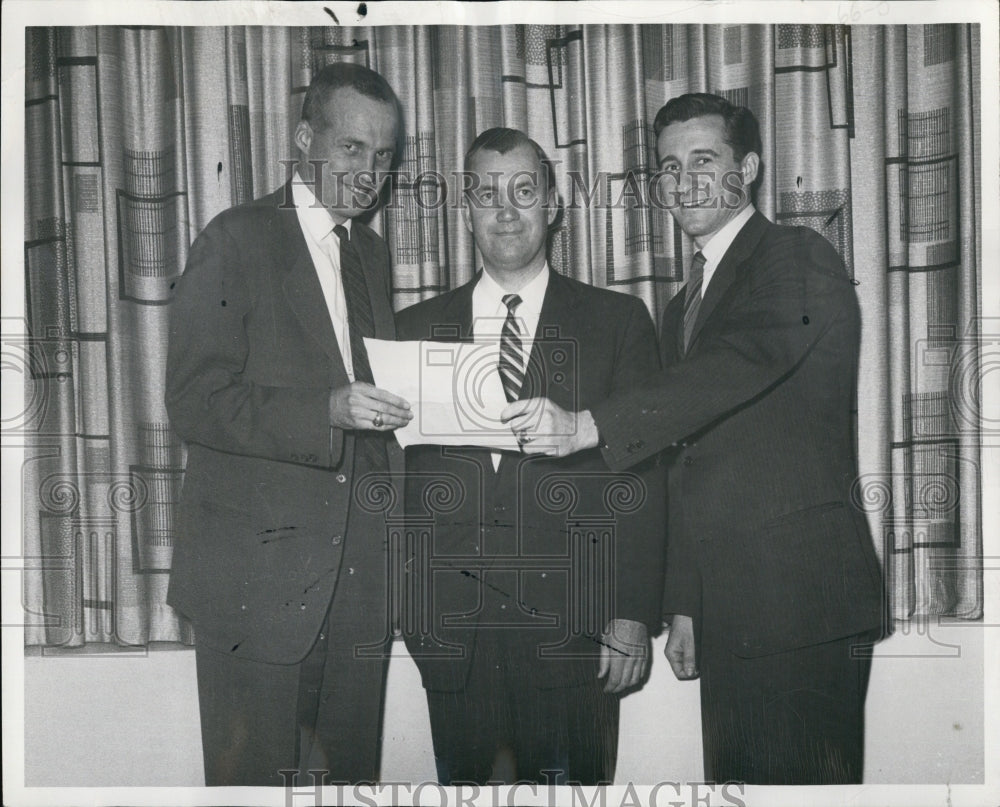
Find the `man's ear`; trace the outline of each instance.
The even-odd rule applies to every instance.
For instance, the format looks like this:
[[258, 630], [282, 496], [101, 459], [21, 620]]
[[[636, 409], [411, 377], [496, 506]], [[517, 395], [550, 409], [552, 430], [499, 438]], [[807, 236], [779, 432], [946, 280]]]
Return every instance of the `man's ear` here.
[[461, 212], [463, 220], [470, 235], [473, 231], [469, 206], [470, 203], [467, 195], [463, 195], [461, 207]]
[[744, 187], [748, 187], [754, 182], [757, 177], [760, 164], [760, 158], [758, 154], [754, 152], [748, 152], [741, 161], [741, 170]]
[[550, 188], [548, 192], [546, 203], [547, 209], [547, 226], [551, 227], [560, 213], [560, 201], [558, 191], [554, 188]]
[[293, 141], [304, 157], [308, 156], [314, 132], [310, 124], [304, 120], [300, 120], [295, 129], [293, 137]]

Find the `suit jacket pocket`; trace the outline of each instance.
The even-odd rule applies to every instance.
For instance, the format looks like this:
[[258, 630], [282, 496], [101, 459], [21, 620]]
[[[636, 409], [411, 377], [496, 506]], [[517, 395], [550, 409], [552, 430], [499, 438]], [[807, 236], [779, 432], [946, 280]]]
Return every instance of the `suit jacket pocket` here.
[[197, 501], [196, 506], [208, 516], [231, 520], [232, 523], [237, 524], [245, 521], [248, 526], [253, 519], [249, 510], [236, 505], [213, 499], [202, 499]]
[[768, 520], [764, 526], [765, 529], [779, 528], [783, 525], [800, 521], [807, 521], [812, 518], [816, 518], [830, 511], [844, 508], [844, 503], [840, 501], [830, 501], [793, 510]]
[[714, 559], [714, 604], [721, 619], [722, 629], [727, 630], [734, 654], [750, 657], [811, 645], [856, 633], [877, 625], [881, 615], [881, 586], [869, 563], [870, 539], [841, 502], [829, 502], [785, 514], [734, 543], [725, 554]]

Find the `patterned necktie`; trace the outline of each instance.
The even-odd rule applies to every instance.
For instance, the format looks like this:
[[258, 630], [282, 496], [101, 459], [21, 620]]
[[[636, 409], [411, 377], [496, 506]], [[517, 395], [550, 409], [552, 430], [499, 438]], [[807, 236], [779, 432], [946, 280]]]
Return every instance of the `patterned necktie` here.
[[[340, 243], [340, 266], [348, 317], [349, 339], [355, 380], [374, 383], [373, 376], [363, 338], [375, 336], [373, 317], [367, 285], [361, 260], [346, 228], [338, 224], [334, 229]], [[356, 434], [356, 456], [363, 455], [367, 460], [369, 469], [379, 471], [389, 470], [385, 439], [380, 432], [360, 431]]]
[[524, 373], [522, 353], [522, 343], [514, 310], [523, 302], [517, 294], [507, 294], [502, 297], [503, 303], [507, 306], [508, 312], [501, 331], [499, 363], [498, 367], [504, 391], [508, 402], [512, 402], [516, 400], [524, 381]]
[[686, 293], [683, 322], [684, 336], [684, 349], [685, 355], [689, 348], [694, 327], [702, 299], [702, 287], [705, 264], [705, 258], [699, 250], [693, 257]]

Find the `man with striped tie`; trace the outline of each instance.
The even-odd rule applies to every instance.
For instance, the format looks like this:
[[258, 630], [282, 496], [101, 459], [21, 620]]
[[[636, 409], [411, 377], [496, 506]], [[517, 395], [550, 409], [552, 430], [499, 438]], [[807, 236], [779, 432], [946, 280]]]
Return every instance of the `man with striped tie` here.
[[373, 386], [363, 336], [394, 338], [388, 250], [381, 238], [357, 219], [371, 207], [393, 160], [400, 123], [398, 99], [383, 77], [360, 65], [336, 62], [318, 71], [308, 88], [293, 139], [301, 157], [291, 180], [276, 192], [216, 215], [194, 242], [172, 306], [165, 400], [173, 427], [187, 443], [188, 455], [168, 602], [194, 623], [205, 776], [207, 785], [287, 785], [296, 768], [325, 771], [330, 781], [371, 781], [377, 778], [381, 711], [388, 653], [385, 523], [381, 514], [361, 507], [358, 487], [376, 475], [402, 470], [403, 454], [390, 432], [410, 419], [407, 402]]
[[882, 621], [882, 590], [879, 564], [865, 518], [851, 499], [857, 473], [852, 420], [860, 329], [858, 303], [843, 261], [831, 244], [809, 228], [772, 225], [751, 203], [751, 191], [758, 174], [762, 144], [754, 113], [713, 94], [690, 94], [671, 99], [657, 114], [654, 125], [663, 188], [657, 194], [695, 247], [686, 289], [667, 306], [661, 330], [663, 369], [648, 384], [572, 412], [557, 402], [518, 401], [504, 413], [515, 429], [557, 436], [527, 443], [524, 450], [559, 457], [599, 447], [611, 467], [625, 468], [666, 450], [669, 480], [668, 549], [664, 609], [673, 619], [665, 654], [678, 679], [700, 677], [705, 779], [753, 784], [848, 784], [862, 781], [864, 708], [872, 643]]
[[[526, 781], [593, 784], [612, 781], [617, 750], [618, 698], [644, 680], [648, 629], [658, 628], [663, 557], [664, 481], [655, 457], [623, 474], [611, 472], [597, 449], [563, 460], [476, 448], [414, 446], [407, 449], [406, 507], [413, 527], [431, 522], [427, 556], [415, 551], [411, 565], [414, 611], [406, 615], [406, 640], [426, 687], [439, 780], [444, 784]], [[481, 269], [468, 284], [397, 313], [397, 338], [474, 341], [478, 367], [498, 375], [508, 400], [545, 395], [567, 406], [593, 406], [614, 392], [630, 388], [658, 370], [653, 324], [645, 305], [635, 297], [596, 288], [553, 272], [546, 262], [547, 234], [559, 210], [552, 167], [541, 148], [521, 131], [499, 128], [480, 133], [467, 151], [463, 216], [482, 257]], [[435, 508], [436, 485], [459, 490], [450, 505]]]

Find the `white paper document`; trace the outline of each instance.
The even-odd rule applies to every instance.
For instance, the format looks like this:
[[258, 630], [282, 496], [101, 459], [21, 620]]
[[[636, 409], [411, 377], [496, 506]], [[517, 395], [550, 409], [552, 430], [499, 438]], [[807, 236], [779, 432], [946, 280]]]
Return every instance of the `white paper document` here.
[[497, 368], [498, 348], [496, 343], [437, 342], [433, 341], [392, 341], [364, 338], [376, 386], [407, 399], [413, 408], [414, 417], [409, 424], [396, 430], [395, 434], [400, 445], [429, 444], [484, 447], [496, 450], [519, 450], [519, 445], [510, 428], [500, 421], [500, 415], [507, 403]]

